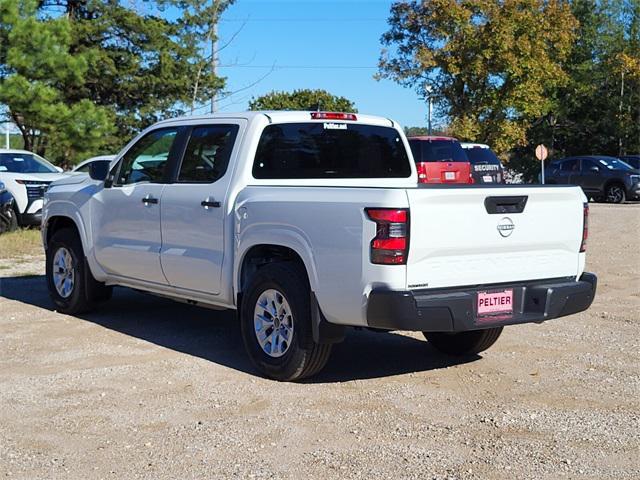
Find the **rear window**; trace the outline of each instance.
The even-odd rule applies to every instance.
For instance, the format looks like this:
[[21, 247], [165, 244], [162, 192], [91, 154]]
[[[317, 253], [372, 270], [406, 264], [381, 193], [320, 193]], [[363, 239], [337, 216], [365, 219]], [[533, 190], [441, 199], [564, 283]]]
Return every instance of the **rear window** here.
[[471, 164], [484, 164], [501, 165], [500, 161], [491, 149], [487, 148], [480, 148], [479, 147], [475, 148], [465, 149], [468, 158]]
[[415, 162], [468, 162], [469, 160], [464, 150], [458, 141], [448, 140], [410, 140], [412, 150]]
[[253, 168], [253, 177], [259, 179], [341, 178], [407, 178], [412, 174], [407, 153], [399, 133], [393, 128], [377, 126], [330, 122], [317, 123], [298, 123], [269, 125], [263, 131], [257, 150]]

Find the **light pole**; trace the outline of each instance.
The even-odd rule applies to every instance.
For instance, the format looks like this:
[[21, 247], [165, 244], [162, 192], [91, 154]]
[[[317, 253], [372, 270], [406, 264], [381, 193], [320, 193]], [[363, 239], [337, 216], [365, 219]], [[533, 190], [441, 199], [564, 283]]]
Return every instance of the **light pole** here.
[[425, 88], [425, 92], [427, 97], [428, 105], [428, 135], [431, 136], [432, 134], [432, 104], [433, 102], [432, 97], [432, 93], [433, 89], [430, 85], [426, 85]]

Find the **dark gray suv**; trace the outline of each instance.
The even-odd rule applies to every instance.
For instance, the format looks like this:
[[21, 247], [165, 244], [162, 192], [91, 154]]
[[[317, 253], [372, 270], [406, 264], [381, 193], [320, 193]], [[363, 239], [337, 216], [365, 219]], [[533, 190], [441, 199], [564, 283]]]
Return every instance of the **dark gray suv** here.
[[597, 201], [605, 200], [612, 203], [620, 203], [626, 200], [640, 199], [640, 170], [634, 168], [618, 158], [605, 156], [576, 156], [552, 161], [545, 170], [546, 183], [553, 184], [571, 184], [581, 186], [586, 196]]

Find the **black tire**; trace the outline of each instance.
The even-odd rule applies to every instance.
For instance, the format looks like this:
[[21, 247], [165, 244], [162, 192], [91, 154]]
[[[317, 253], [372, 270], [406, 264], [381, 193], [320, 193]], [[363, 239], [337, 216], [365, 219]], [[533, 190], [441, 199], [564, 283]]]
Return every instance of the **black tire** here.
[[14, 209], [12, 208], [3, 213], [0, 213], [0, 234], [10, 232], [16, 230], [18, 227], [18, 219]]
[[494, 344], [502, 333], [503, 327], [496, 327], [482, 330], [474, 330], [456, 333], [436, 332], [423, 332], [424, 336], [433, 347], [446, 354], [456, 356], [464, 356], [476, 354], [486, 350]]
[[[307, 275], [303, 267], [293, 262], [271, 263], [261, 268], [251, 279], [248, 286], [243, 293], [240, 316], [241, 333], [246, 350], [252, 362], [259, 371], [266, 376], [281, 381], [295, 381], [317, 374], [326, 364], [331, 352], [331, 344], [321, 345], [314, 342], [312, 333], [310, 291]], [[277, 357], [270, 356], [259, 343], [254, 325], [254, 314], [261, 296], [269, 290], [279, 291], [290, 307], [291, 311], [290, 320], [293, 326], [293, 333], [284, 355]]]
[[617, 204], [626, 202], [626, 193], [625, 188], [622, 184], [615, 183], [608, 186], [605, 193], [605, 198], [608, 203], [615, 203]]
[[[97, 303], [108, 300], [112, 293], [112, 287], [108, 287], [96, 280], [91, 273], [85, 258], [80, 238], [75, 230], [68, 228], [64, 228], [55, 232], [48, 243], [46, 253], [46, 276], [49, 293], [59, 312], [67, 314], [76, 314], [88, 312], [94, 308]], [[59, 292], [54, 283], [54, 260], [57, 252], [63, 248], [71, 255], [71, 267], [73, 279], [69, 294], [64, 296]]]

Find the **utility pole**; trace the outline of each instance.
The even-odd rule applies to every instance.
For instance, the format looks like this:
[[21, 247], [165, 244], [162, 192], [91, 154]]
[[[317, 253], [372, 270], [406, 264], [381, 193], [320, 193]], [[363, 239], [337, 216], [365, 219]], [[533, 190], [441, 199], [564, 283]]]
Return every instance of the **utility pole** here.
[[621, 128], [623, 117], [623, 111], [624, 89], [624, 70], [622, 70], [621, 73], [620, 102], [619, 100], [619, 126], [618, 130], [619, 134], [618, 143], [619, 150], [618, 154], [621, 155], [623, 154], [623, 141], [622, 137]]
[[428, 98], [428, 135], [431, 136], [432, 134], [432, 98], [430, 95]]
[[[217, 66], [218, 32], [218, 9], [217, 6], [214, 10], [214, 14], [212, 19], [211, 36], [211, 71], [212, 79], [216, 77]], [[215, 113], [218, 109], [217, 100], [217, 90], [214, 90], [212, 95], [211, 102], [211, 113]]]
[[432, 114], [433, 100], [432, 95], [433, 89], [430, 85], [426, 84], [424, 88], [425, 92], [426, 99], [428, 103], [428, 118], [427, 116], [428, 124], [428, 135], [431, 136], [432, 134]]

